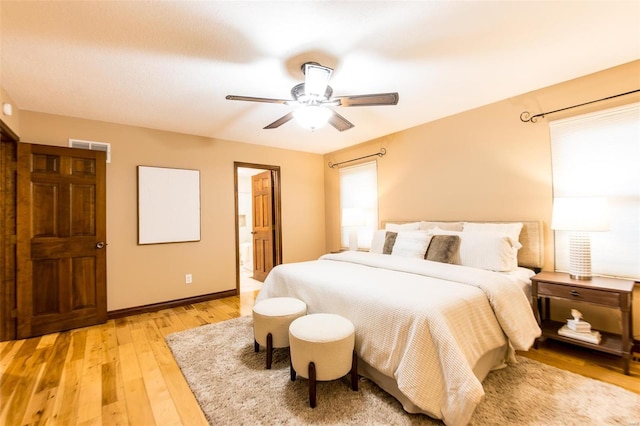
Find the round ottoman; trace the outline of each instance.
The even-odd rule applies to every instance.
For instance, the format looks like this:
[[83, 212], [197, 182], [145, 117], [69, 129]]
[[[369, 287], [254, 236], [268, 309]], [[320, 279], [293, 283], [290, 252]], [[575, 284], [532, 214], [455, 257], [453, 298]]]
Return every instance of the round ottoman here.
[[291, 363], [291, 380], [295, 382], [296, 374], [309, 379], [309, 403], [312, 408], [316, 406], [316, 381], [328, 381], [338, 379], [351, 372], [351, 386], [354, 391], [358, 391], [357, 356], [354, 349], [355, 341], [355, 327], [348, 319], [335, 314], [319, 313], [301, 317], [292, 322], [289, 328], [289, 336]]
[[257, 353], [260, 345], [266, 346], [266, 368], [270, 370], [272, 362], [272, 352], [273, 348], [283, 348], [289, 346], [289, 326], [295, 319], [305, 315], [307, 308], [305, 303], [299, 299], [288, 297], [277, 297], [266, 299], [255, 304], [253, 308], [254, 348]]

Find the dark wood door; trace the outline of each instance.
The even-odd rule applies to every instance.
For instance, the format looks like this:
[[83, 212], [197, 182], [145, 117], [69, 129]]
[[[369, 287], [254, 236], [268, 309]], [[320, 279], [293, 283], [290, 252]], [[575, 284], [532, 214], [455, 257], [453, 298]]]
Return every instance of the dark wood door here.
[[22, 338], [106, 322], [106, 157], [104, 152], [20, 143], [18, 147], [17, 265], [17, 337]]
[[19, 138], [0, 118], [0, 243], [0, 341], [12, 340], [16, 339], [16, 320], [15, 316], [16, 300], [16, 238], [17, 170], [17, 146]]
[[252, 176], [252, 192], [253, 224], [252, 235], [253, 233], [253, 253], [254, 265], [253, 278], [262, 282], [274, 266], [274, 254], [273, 191], [272, 171], [266, 171], [259, 174]]

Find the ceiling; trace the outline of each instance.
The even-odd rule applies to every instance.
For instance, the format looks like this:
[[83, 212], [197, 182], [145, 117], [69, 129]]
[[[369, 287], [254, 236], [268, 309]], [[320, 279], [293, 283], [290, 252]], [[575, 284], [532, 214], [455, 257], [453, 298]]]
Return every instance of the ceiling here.
[[[18, 109], [43, 112], [316, 153], [326, 153], [428, 122], [436, 119], [624, 63], [640, 59], [640, 2], [634, 1], [338, 1], [123, 1], [61, 2], [1, 1], [0, 6], [1, 84]], [[341, 133], [330, 126], [310, 132], [292, 121], [273, 131], [262, 128], [292, 110], [290, 106], [224, 100], [227, 94], [290, 99], [290, 89], [304, 79], [299, 66], [312, 60], [335, 69], [330, 83], [336, 96], [398, 91], [400, 102], [395, 106], [335, 108], [356, 127]]]

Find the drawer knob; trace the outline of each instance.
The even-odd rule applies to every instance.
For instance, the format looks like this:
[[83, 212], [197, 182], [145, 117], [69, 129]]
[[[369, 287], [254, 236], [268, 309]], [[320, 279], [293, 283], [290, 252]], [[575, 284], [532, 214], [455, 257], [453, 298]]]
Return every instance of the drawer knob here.
[[580, 295], [578, 291], [574, 290], [571, 290], [570, 294], [575, 297], [578, 297]]

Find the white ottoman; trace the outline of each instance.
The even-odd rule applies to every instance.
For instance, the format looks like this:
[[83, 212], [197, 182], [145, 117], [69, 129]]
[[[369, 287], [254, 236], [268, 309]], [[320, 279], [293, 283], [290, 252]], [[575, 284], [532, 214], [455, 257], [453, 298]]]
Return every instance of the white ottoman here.
[[272, 362], [272, 352], [273, 348], [283, 348], [289, 346], [289, 326], [295, 319], [305, 315], [307, 308], [304, 302], [295, 298], [287, 297], [275, 297], [258, 302], [253, 306], [254, 346], [255, 352], [259, 352], [259, 345], [266, 346], [266, 368], [270, 370]]
[[296, 374], [309, 379], [309, 403], [312, 408], [316, 406], [316, 381], [328, 381], [338, 379], [351, 372], [351, 386], [354, 391], [358, 391], [357, 356], [354, 349], [355, 341], [355, 327], [347, 318], [334, 314], [321, 313], [307, 315], [294, 320], [289, 327], [289, 334], [291, 365], [291, 380], [295, 382]]

